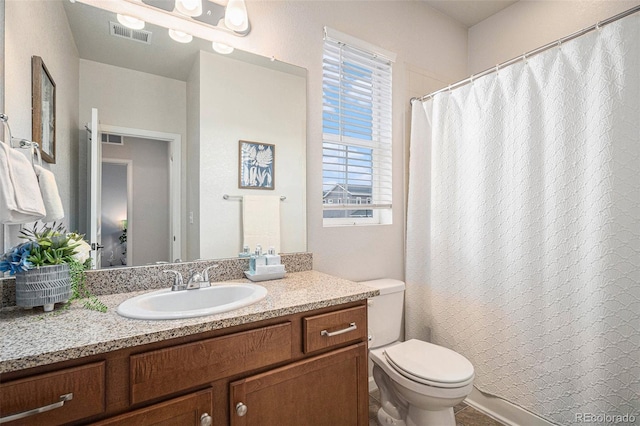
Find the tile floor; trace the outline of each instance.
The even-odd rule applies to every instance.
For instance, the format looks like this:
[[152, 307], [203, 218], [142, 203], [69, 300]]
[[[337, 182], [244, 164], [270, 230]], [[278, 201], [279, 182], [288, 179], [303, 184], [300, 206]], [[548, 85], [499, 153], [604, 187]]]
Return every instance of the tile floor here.
[[[454, 410], [456, 422], [456, 426], [501, 426], [501, 423], [486, 415], [463, 402], [456, 406]], [[377, 413], [380, 406], [379, 397], [379, 391], [376, 390], [370, 393], [369, 404], [369, 426], [378, 426], [377, 417]]]

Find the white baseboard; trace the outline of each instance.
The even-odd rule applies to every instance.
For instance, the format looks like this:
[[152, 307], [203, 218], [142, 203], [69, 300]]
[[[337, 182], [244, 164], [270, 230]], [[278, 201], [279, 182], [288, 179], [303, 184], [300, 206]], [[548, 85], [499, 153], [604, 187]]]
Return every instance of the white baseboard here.
[[464, 402], [476, 409], [497, 420], [509, 426], [518, 426], [522, 425], [531, 426], [553, 426], [553, 424], [501, 398], [486, 394], [474, 387], [472, 393], [468, 396]]

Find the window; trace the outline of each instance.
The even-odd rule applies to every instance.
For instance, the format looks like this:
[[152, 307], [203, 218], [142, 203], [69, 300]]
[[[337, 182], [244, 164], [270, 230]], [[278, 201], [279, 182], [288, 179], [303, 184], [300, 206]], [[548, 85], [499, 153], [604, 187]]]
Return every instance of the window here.
[[325, 226], [341, 225], [384, 224], [391, 223], [392, 191], [392, 120], [391, 99], [392, 63], [395, 55], [339, 32], [325, 28], [323, 63], [323, 221]]

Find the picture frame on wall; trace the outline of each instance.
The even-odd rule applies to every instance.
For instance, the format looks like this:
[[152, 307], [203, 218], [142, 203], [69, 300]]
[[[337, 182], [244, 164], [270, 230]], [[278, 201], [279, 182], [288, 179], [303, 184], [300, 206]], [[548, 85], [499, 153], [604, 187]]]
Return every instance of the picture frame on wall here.
[[239, 140], [239, 188], [244, 189], [256, 189], [273, 190], [275, 187], [275, 145], [264, 143]]
[[56, 139], [56, 85], [41, 57], [33, 55], [32, 60], [32, 140], [39, 143], [42, 159], [49, 163], [55, 163]]

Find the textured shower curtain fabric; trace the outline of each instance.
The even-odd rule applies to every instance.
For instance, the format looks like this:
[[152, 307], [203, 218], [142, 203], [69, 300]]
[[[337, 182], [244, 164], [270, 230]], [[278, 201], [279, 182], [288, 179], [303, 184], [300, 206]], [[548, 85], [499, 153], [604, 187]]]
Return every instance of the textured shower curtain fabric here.
[[479, 390], [505, 399], [556, 424], [579, 424], [591, 419], [599, 423], [614, 423], [633, 418], [640, 421], [640, 16], [639, 12], [585, 35], [430, 100], [413, 103], [407, 235], [407, 337], [425, 338], [461, 353], [473, 363], [476, 373], [475, 384]]

